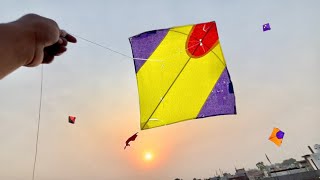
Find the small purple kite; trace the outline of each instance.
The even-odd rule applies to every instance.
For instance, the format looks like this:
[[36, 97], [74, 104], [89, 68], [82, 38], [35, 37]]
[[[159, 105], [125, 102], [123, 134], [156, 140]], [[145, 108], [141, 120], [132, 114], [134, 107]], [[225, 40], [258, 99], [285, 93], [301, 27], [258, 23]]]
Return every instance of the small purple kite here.
[[267, 31], [271, 30], [270, 24], [268, 23], [267, 23], [263, 25], [263, 30], [264, 32]]

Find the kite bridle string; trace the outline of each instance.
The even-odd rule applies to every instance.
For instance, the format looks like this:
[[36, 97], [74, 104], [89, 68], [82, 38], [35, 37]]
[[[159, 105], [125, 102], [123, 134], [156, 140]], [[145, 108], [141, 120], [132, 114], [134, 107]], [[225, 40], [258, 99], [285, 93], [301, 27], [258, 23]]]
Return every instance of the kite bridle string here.
[[[192, 57], [189, 57], [189, 58], [180, 71], [170, 86], [161, 99], [161, 100], [157, 105], [147, 120], [144, 124], [142, 128], [141, 127], [142, 131], [146, 125], [149, 121], [150, 119], [153, 115], [163, 100], [166, 96], [168, 92], [169, 92], [173, 85], [179, 77], [184, 69], [190, 61]], [[209, 29], [208, 27], [208, 32], [205, 32], [207, 33], [203, 36], [203, 40], [205, 38], [212, 27], [212, 25]], [[192, 54], [201, 46], [197, 46], [193, 52], [190, 54]]]
[[40, 125], [41, 116], [42, 100], [43, 84], [43, 64], [41, 67], [41, 74], [40, 91], [40, 97], [38, 116], [38, 120], [37, 131], [36, 138], [35, 151], [34, 160], [33, 169], [32, 180], [34, 180], [36, 164], [37, 160], [38, 146], [39, 135]]
[[[220, 58], [216, 53], [211, 50], [209, 52], [213, 53], [218, 59], [222, 64], [224, 66], [226, 66], [226, 63], [222, 60]], [[188, 34], [178, 31], [174, 30], [171, 29], [170, 31], [178, 33], [184, 35], [188, 36]], [[207, 46], [205, 45], [207, 44], [203, 44], [203, 46], [204, 46], [209, 49], [211, 49]], [[191, 37], [195, 39], [193, 36], [189, 36]], [[187, 47], [186, 51], [188, 49]], [[211, 27], [210, 28], [211, 30]], [[207, 33], [206, 34], [207, 36]], [[197, 39], [196, 40], [197, 42]], [[221, 51], [222, 53], [222, 50]]]

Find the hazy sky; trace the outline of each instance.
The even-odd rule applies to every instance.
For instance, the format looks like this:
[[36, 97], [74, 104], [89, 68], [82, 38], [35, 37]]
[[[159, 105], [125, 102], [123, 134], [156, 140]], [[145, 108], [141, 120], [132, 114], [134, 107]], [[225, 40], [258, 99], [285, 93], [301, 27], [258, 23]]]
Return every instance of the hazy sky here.
[[[176, 0], [115, 1], [97, 0], [86, 1], [40, 0], [0, 0], [0, 23], [14, 20], [26, 13], [36, 13], [56, 20], [60, 27], [74, 34], [99, 43], [131, 56], [129, 37], [148, 30], [209, 21], [216, 21], [222, 47], [234, 85], [238, 115], [220, 116], [184, 122], [140, 132], [138, 137], [127, 150], [123, 150], [125, 140], [139, 129], [139, 101], [133, 62], [129, 59], [81, 40], [76, 45], [70, 45], [68, 53], [56, 59], [54, 63], [44, 67], [43, 101], [36, 180], [84, 180], [93, 179], [97, 180], [148, 179], [156, 180], [173, 179], [177, 177], [186, 179], [210, 177], [218, 170], [233, 172], [235, 167], [253, 168], [257, 162], [262, 161], [266, 163], [265, 152], [274, 163], [290, 157], [299, 158], [305, 153], [309, 153], [306, 145], [313, 145], [320, 142], [319, 100], [320, 54], [320, 0], [284, 0], [248, 1], [222, 0], [194, 1]], [[0, 81], [0, 179], [13, 180], [31, 179], [35, 146], [40, 90], [40, 68], [22, 68]], [[286, 133], [283, 146], [278, 148], [268, 140], [273, 127], [278, 127]], [[150, 162], [145, 162], [142, 157], [147, 150], [153, 152], [155, 158]], [[72, 125], [66, 122], [68, 114], [77, 116], [76, 124]], [[269, 22], [273, 30], [262, 33], [262, 25]]]

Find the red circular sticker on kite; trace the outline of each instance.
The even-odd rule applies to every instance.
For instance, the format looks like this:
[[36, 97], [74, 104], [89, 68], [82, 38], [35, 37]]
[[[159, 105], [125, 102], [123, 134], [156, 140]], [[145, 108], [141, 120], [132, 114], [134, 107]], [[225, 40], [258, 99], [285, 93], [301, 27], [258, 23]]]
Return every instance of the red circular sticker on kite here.
[[213, 47], [215, 46], [219, 39], [215, 22], [207, 22], [209, 23], [204, 23], [195, 25], [192, 29], [187, 40], [186, 45], [186, 49], [189, 56], [193, 58], [199, 58], [205, 55], [212, 50]]

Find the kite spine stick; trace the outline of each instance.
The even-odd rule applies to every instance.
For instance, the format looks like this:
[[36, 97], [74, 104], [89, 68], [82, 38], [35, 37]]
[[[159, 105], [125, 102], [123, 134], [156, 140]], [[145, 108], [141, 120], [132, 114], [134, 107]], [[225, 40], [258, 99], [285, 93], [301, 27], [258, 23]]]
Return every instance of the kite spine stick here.
[[[147, 121], [146, 121], [141, 129], [142, 130], [144, 130], [144, 128], [149, 121], [150, 119], [154, 119], [152, 118], [151, 118], [159, 106], [163, 100], [166, 96], [168, 92], [169, 92], [173, 85], [179, 77], [180, 76], [182, 72], [190, 61], [192, 57], [189, 57], [189, 58], [186, 63], [185, 63], [183, 67], [180, 71], [177, 76], [172, 83], [168, 89], [162, 97], [161, 99], [162, 99], [155, 108], [154, 110], [149, 117]], [[191, 53], [193, 54], [200, 46], [197, 46], [193, 52]], [[205, 38], [209, 31], [202, 37]], [[211, 27], [207, 29], [209, 30], [213, 27], [211, 26]]]
[[173, 82], [168, 89], [162, 98], [162, 99], [158, 104], [150, 116], [141, 129], [142, 130], [144, 130], [144, 128], [149, 121], [154, 119], [156, 118], [151, 118], [161, 103], [162, 101], [166, 96], [168, 92], [169, 92], [173, 85], [176, 81], [186, 66], [189, 62], [191, 58], [192, 57], [190, 57], [181, 70], [177, 76], [174, 80]]

